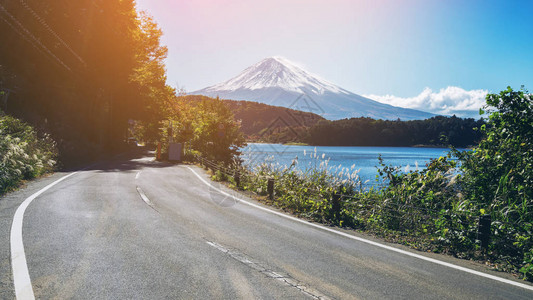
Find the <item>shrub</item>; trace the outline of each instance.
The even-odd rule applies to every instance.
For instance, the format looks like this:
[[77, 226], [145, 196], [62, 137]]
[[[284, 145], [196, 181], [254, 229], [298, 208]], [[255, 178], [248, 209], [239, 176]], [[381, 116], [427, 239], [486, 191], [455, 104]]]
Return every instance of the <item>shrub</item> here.
[[21, 181], [34, 178], [52, 170], [56, 162], [57, 152], [54, 141], [47, 135], [39, 137], [31, 126], [15, 118], [0, 113], [0, 194], [4, 193], [17, 186]]

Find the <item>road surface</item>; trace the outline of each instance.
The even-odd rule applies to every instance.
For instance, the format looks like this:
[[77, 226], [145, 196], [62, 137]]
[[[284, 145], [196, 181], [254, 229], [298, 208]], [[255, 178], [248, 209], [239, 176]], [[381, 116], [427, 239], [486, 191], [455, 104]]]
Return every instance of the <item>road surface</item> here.
[[[205, 172], [199, 167], [156, 162], [147, 154], [129, 153], [75, 173], [60, 173], [29, 183], [25, 188], [0, 198], [0, 299], [12, 299], [16, 297], [15, 283], [24, 281], [16, 276], [26, 267], [31, 293], [40, 299], [353, 299], [533, 299], [533, 286], [508, 275], [489, 271], [480, 265], [440, 255], [420, 253], [400, 246], [386, 244], [353, 232], [318, 226], [288, 218], [276, 211], [268, 211], [256, 202], [209, 180]], [[13, 239], [15, 213], [28, 198], [42, 190], [25, 209], [21, 225], [25, 264], [21, 264], [19, 254], [15, 260], [9, 252], [16, 248]], [[503, 278], [495, 280], [453, 266]], [[29, 290], [18, 283], [20, 299]], [[409, 253], [427, 258], [412, 257]], [[436, 263], [431, 259], [437, 259], [444, 263]]]

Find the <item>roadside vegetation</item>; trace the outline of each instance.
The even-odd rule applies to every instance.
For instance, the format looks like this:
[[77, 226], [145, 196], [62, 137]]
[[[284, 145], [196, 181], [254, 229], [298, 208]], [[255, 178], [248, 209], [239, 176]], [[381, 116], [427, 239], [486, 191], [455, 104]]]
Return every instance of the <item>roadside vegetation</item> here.
[[48, 135], [39, 136], [31, 126], [13, 117], [5, 115], [0, 110], [0, 195], [20, 185], [22, 181], [31, 179], [52, 171], [56, 163], [57, 151], [55, 143]]
[[234, 120], [232, 111], [219, 99], [196, 95], [190, 96], [180, 96], [176, 98], [166, 120], [160, 122], [160, 125], [163, 129], [159, 139], [164, 156], [170, 141], [181, 143], [185, 146], [184, 152], [185, 156], [184, 160], [192, 161], [195, 155], [201, 154], [204, 158], [227, 164], [234, 163], [240, 153], [239, 149], [245, 145], [244, 135], [240, 130], [240, 123]]
[[[315, 158], [315, 163], [305, 171], [295, 169], [296, 159], [291, 166], [281, 166], [272, 162], [264, 162], [250, 171], [238, 165], [230, 166], [226, 165], [212, 166], [215, 180], [228, 180], [234, 187], [257, 194], [263, 201], [305, 218], [324, 223], [361, 230], [422, 250], [449, 254], [457, 257], [482, 261], [492, 265], [496, 269], [520, 274], [526, 280], [533, 280], [533, 106], [531, 96], [524, 90], [516, 91], [509, 88], [501, 93], [487, 96], [487, 110], [489, 117], [486, 124], [477, 129], [485, 136], [473, 150], [461, 152], [452, 148], [448, 156], [434, 159], [425, 168], [407, 173], [380, 160], [378, 183], [379, 188], [364, 189], [355, 165], [351, 169], [331, 168], [323, 157], [318, 157], [316, 152], [303, 154]], [[480, 218], [489, 218], [489, 239], [485, 241], [478, 233]], [[268, 197], [268, 179], [274, 179], [274, 197]]]

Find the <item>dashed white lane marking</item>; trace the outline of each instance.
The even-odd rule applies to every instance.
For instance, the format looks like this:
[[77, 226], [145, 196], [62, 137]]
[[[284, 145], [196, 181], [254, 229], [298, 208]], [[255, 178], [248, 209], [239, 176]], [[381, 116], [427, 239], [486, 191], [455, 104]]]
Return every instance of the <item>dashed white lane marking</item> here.
[[11, 259], [14, 285], [15, 289], [15, 294], [17, 299], [35, 299], [31, 281], [29, 274], [22, 237], [23, 218], [26, 209], [34, 199], [58, 183], [78, 173], [79, 172], [74, 172], [59, 179], [48, 185], [24, 200], [20, 206], [17, 209], [14, 216], [10, 234], [11, 254]]
[[227, 248], [217, 243], [209, 241], [206, 241], [207, 244], [228, 255], [234, 259], [263, 274], [268, 277], [279, 281], [285, 284], [297, 289], [306, 295], [316, 299], [327, 300], [332, 299], [315, 289], [310, 287], [286, 274], [280, 274], [281, 272], [277, 272], [273, 271], [271, 267], [267, 266], [265, 263], [259, 262], [243, 253], [236, 250]]
[[192, 172], [203, 182], [207, 185], [225, 195], [233, 198], [237, 201], [250, 206], [297, 222], [345, 237], [398, 253], [430, 262], [464, 272], [511, 285], [533, 291], [533, 286], [492, 275], [466, 268], [442, 261], [417, 254], [396, 248], [376, 242], [342, 232], [316, 224], [281, 213], [261, 206], [236, 197], [217, 188], [212, 185], [191, 168], [187, 166], [188, 169]]
[[138, 179], [142, 171], [140, 171], [136, 173], [135, 179]]

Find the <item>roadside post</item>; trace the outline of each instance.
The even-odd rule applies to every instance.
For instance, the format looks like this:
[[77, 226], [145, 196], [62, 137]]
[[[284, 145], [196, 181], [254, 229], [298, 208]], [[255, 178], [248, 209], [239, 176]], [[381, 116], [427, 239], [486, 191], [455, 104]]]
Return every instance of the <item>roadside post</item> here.
[[236, 187], [239, 188], [240, 184], [240, 175], [238, 171], [235, 171], [234, 175], [234, 179]]
[[477, 235], [477, 239], [481, 242], [481, 248], [485, 250], [487, 250], [489, 245], [491, 229], [491, 215], [486, 214], [481, 216], [480, 215], [479, 222]]
[[169, 143], [168, 156], [169, 154], [169, 161], [176, 161], [181, 162], [182, 152], [182, 148], [183, 148], [181, 143], [176, 143], [173, 142]]
[[274, 180], [273, 178], [269, 178], [267, 182], [267, 191], [270, 200], [273, 200], [274, 194]]

